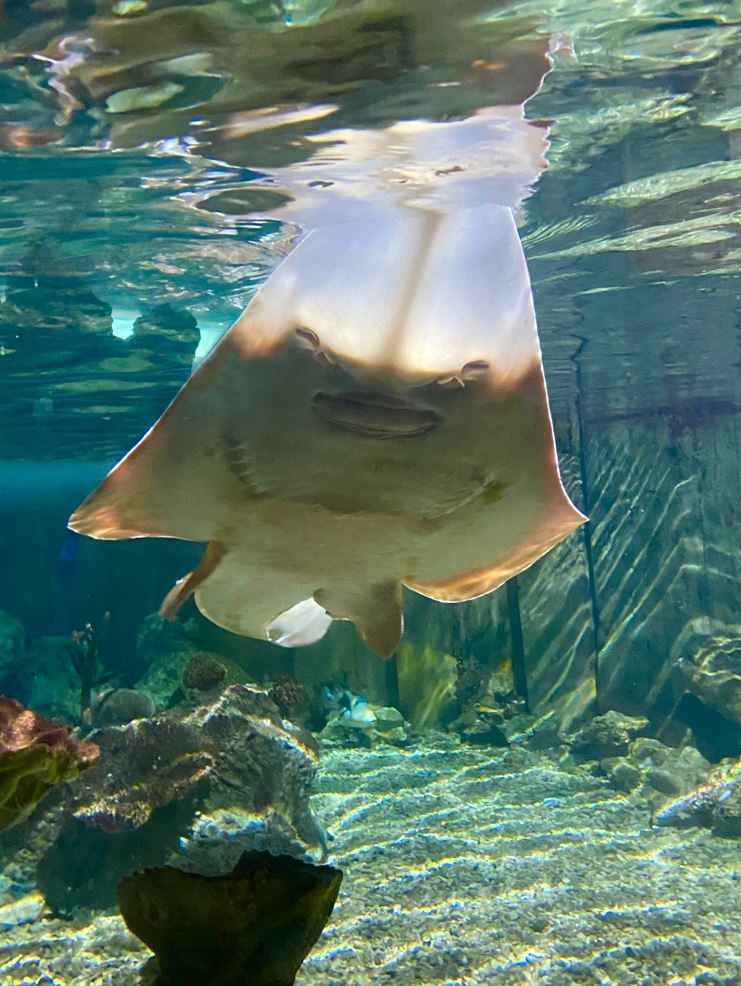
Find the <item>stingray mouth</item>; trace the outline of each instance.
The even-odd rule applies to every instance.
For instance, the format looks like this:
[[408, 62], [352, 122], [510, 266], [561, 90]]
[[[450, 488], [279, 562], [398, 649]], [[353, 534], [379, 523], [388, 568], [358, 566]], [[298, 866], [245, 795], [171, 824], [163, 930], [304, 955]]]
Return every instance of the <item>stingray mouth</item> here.
[[327, 423], [364, 436], [386, 439], [416, 437], [436, 428], [442, 421], [441, 415], [427, 407], [421, 406], [407, 398], [397, 395], [379, 392], [343, 392], [337, 393], [317, 392], [312, 399], [313, 410]]

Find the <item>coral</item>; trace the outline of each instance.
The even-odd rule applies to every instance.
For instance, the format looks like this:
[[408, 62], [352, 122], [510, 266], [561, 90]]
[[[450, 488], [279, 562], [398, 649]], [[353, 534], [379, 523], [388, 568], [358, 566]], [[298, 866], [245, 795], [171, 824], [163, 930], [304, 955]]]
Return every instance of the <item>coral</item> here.
[[69, 739], [69, 729], [57, 726], [42, 716], [25, 708], [13, 699], [1, 697], [0, 702], [0, 829], [6, 828], [26, 818], [38, 802], [53, 785], [77, 776], [80, 772], [95, 763], [99, 754], [98, 746], [90, 743], [78, 744]]
[[153, 717], [99, 730], [92, 735], [101, 748], [101, 762], [76, 785], [71, 797], [58, 805], [54, 824], [47, 824], [46, 846], [39, 867], [39, 884], [52, 908], [111, 904], [117, 881], [135, 868], [171, 863], [212, 876], [230, 871], [244, 850], [263, 849], [316, 859], [324, 855], [325, 838], [308, 805], [318, 759], [311, 736], [283, 719], [266, 693], [256, 687], [232, 685], [197, 706], [182, 704]]
[[291, 718], [293, 713], [305, 702], [305, 690], [302, 684], [294, 678], [284, 675], [276, 678], [273, 682], [269, 692], [270, 696], [277, 706], [283, 718]]
[[221, 662], [217, 656], [207, 652], [201, 651], [194, 655], [185, 667], [182, 677], [182, 685], [186, 690], [208, 691], [224, 683], [227, 672], [225, 665]]
[[124, 725], [136, 719], [151, 717], [155, 712], [154, 704], [149, 696], [135, 690], [126, 688], [113, 688], [104, 691], [97, 695], [92, 703], [91, 710], [91, 716], [93, 725], [98, 728], [111, 725]]
[[630, 717], [612, 709], [604, 714], [593, 718], [569, 738], [569, 744], [574, 754], [581, 760], [600, 759], [624, 755], [628, 752], [631, 740], [650, 725], [645, 717]]
[[208, 878], [169, 867], [145, 870], [126, 877], [118, 887], [118, 903], [128, 928], [154, 951], [165, 983], [213, 986], [292, 986], [299, 968], [331, 916], [342, 879], [342, 872], [330, 866], [315, 866], [290, 857], [258, 852], [245, 852], [229, 875]]

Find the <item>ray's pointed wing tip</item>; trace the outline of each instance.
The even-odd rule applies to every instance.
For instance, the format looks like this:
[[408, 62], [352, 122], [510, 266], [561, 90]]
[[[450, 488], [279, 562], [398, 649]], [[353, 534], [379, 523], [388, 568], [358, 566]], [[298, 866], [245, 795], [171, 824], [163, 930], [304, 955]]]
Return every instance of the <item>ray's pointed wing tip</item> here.
[[94, 537], [100, 537], [102, 532], [105, 528], [105, 524], [100, 523], [96, 523], [95, 518], [96, 512], [88, 507], [90, 497], [88, 498], [69, 516], [67, 523], [67, 528], [78, 534]]
[[107, 502], [108, 498], [102, 495], [100, 486], [72, 513], [67, 522], [67, 528], [77, 533], [98, 540], [116, 540], [158, 535], [156, 531], [151, 532], [132, 527], [126, 523], [117, 507], [115, 502]]

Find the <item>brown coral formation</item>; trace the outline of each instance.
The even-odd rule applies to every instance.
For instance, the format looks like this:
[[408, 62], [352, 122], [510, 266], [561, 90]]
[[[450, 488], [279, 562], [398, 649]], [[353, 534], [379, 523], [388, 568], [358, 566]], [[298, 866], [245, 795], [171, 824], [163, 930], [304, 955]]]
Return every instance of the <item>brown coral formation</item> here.
[[299, 968], [329, 920], [341, 884], [342, 872], [332, 867], [311, 865], [288, 856], [252, 851], [243, 854], [233, 871], [223, 876], [206, 877], [167, 867], [146, 870], [126, 877], [118, 887], [119, 906], [128, 928], [154, 951], [162, 974], [160, 982], [171, 984], [191, 983], [195, 986], [292, 986]]
[[187, 690], [208, 691], [224, 683], [226, 678], [227, 670], [223, 663], [215, 655], [201, 650], [191, 658], [184, 670], [182, 678], [183, 687]]
[[282, 717], [290, 719], [305, 701], [305, 690], [302, 684], [294, 678], [286, 675], [276, 677], [268, 693], [278, 708]]
[[5, 829], [27, 817], [44, 794], [55, 784], [75, 777], [83, 770], [95, 763], [99, 755], [99, 748], [93, 743], [77, 744], [71, 740], [69, 729], [55, 724], [10, 698], [0, 697], [0, 829]]

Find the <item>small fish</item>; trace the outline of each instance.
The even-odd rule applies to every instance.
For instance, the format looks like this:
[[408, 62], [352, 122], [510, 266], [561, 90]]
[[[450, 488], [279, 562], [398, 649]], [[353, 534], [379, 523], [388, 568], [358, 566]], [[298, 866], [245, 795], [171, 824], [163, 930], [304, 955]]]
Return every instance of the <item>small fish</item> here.
[[365, 698], [337, 685], [329, 686], [325, 685], [322, 689], [322, 697], [326, 705], [332, 710], [339, 713], [337, 717], [347, 726], [363, 729], [371, 727], [377, 723], [377, 718]]
[[362, 696], [352, 696], [349, 707], [342, 712], [340, 717], [344, 723], [350, 726], [363, 729], [373, 727], [376, 723], [378, 719], [367, 702]]

